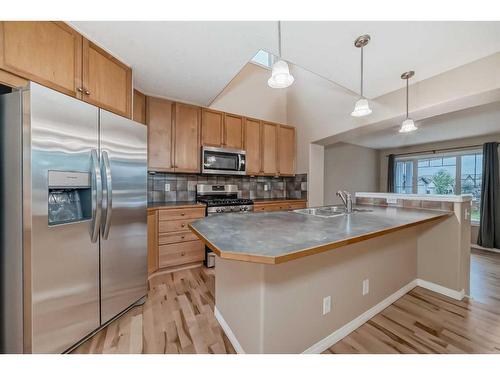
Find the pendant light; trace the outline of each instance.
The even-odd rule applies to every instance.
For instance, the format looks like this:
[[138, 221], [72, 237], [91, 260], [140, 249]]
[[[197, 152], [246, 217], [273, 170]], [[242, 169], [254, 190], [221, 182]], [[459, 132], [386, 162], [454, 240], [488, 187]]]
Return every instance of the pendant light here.
[[268, 81], [268, 85], [272, 88], [285, 88], [290, 86], [294, 81], [294, 77], [290, 74], [289, 69], [287, 62], [281, 59], [281, 21], [278, 21], [278, 39], [279, 47], [278, 45], [279, 52], [278, 61], [275, 62], [272, 67], [272, 74]]
[[406, 81], [406, 119], [403, 121], [399, 130], [400, 133], [407, 133], [415, 131], [418, 129], [415, 125], [413, 120], [409, 117], [409, 79], [414, 76], [415, 72], [413, 71], [410, 71], [406, 72], [401, 75], [401, 79], [405, 79]]
[[364, 71], [363, 48], [367, 45], [370, 40], [370, 36], [366, 34], [358, 37], [354, 42], [354, 46], [361, 49], [361, 76], [360, 99], [355, 103], [355, 107], [351, 115], [354, 117], [361, 117], [366, 116], [372, 113], [372, 110], [370, 109], [368, 100], [363, 96], [363, 75]]

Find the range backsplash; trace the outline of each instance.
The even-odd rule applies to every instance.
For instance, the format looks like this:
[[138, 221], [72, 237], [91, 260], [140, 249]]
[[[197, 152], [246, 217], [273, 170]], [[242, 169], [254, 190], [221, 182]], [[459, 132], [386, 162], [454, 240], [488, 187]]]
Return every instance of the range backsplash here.
[[[180, 174], [153, 172], [148, 172], [148, 202], [153, 203], [164, 202], [187, 201], [191, 201], [195, 200], [196, 184], [234, 184], [238, 186], [239, 196], [241, 198], [259, 199], [264, 198], [296, 198], [307, 199], [307, 174], [298, 174], [293, 177], [267, 177], [261, 176], [257, 177], [241, 176], [221, 176], [217, 175], [211, 176], [192, 174]], [[165, 184], [170, 184], [170, 191], [165, 191]]]

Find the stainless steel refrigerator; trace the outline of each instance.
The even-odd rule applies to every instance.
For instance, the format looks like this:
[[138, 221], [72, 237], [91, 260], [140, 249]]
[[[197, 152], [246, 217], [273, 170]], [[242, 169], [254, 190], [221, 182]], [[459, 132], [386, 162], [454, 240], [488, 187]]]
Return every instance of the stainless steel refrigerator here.
[[147, 290], [147, 139], [145, 126], [31, 82], [27, 88], [0, 96], [1, 196], [0, 313], [0, 353], [63, 353], [144, 297]]

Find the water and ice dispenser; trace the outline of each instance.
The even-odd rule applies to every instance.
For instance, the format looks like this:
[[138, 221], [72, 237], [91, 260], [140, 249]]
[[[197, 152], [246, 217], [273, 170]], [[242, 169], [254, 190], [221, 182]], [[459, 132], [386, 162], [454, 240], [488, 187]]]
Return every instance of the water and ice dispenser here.
[[52, 171], [48, 171], [48, 225], [50, 226], [78, 222], [92, 219], [92, 193], [91, 178], [90, 173], [82, 172]]

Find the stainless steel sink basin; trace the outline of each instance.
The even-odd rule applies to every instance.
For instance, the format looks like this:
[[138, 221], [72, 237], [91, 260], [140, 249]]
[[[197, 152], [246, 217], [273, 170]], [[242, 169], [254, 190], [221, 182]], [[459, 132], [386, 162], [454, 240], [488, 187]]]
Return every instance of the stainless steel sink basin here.
[[[311, 215], [319, 217], [333, 217], [347, 214], [346, 210], [344, 206], [326, 206], [322, 207], [308, 208], [303, 209], [299, 209], [292, 211], [301, 214]], [[370, 212], [374, 210], [367, 209], [353, 208], [352, 213], [361, 212]]]

